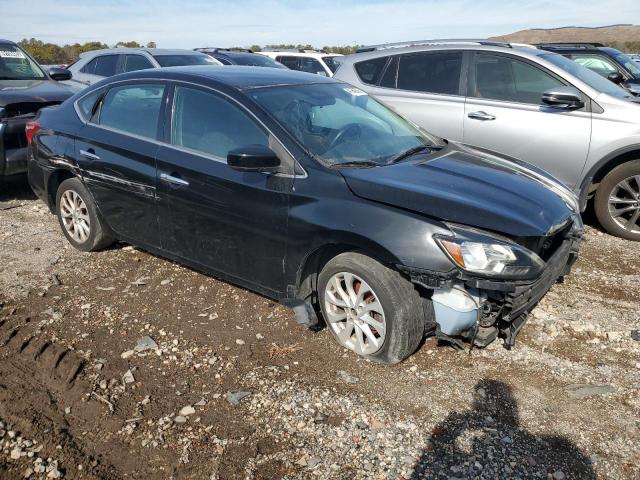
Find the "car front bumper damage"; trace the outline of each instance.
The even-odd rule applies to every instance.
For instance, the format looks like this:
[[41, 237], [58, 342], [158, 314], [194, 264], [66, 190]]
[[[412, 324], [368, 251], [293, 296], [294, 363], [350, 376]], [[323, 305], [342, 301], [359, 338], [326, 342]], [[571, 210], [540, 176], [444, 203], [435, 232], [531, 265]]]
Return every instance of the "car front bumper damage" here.
[[[511, 348], [515, 343], [515, 339], [526, 322], [531, 311], [551, 288], [555, 283], [563, 281], [565, 275], [569, 273], [576, 260], [583, 233], [580, 221], [564, 232], [562, 241], [546, 262], [546, 267], [540, 276], [532, 281], [498, 281], [468, 276], [456, 270], [444, 274], [405, 268], [401, 269], [411, 278], [412, 282], [424, 288], [426, 292], [434, 292], [431, 299], [434, 306], [435, 322], [427, 327], [427, 331], [459, 348], [464, 348], [464, 341], [478, 347], [485, 347], [498, 338], [503, 339], [505, 348]], [[451, 292], [456, 294], [461, 301], [442, 302], [440, 292]]]

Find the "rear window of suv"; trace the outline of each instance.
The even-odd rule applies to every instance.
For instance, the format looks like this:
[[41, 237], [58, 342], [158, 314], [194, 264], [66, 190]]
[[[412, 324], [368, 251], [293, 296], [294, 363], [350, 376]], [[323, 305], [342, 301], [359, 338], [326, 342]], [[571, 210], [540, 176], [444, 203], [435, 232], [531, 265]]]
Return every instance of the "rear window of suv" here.
[[358, 76], [363, 83], [374, 85], [377, 84], [383, 71], [389, 57], [378, 57], [380, 58], [375, 58], [356, 63], [354, 67]]
[[443, 52], [441, 53], [424, 53], [406, 54], [401, 56], [398, 70], [397, 87], [399, 89], [429, 93], [457, 95], [459, 91], [460, 77], [462, 65], [462, 52]]

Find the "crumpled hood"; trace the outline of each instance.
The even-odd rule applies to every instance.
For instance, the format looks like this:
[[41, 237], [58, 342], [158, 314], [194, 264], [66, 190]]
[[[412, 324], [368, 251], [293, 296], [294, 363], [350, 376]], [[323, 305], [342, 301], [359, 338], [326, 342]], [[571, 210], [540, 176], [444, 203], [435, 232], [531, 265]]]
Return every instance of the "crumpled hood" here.
[[16, 103], [37, 102], [62, 102], [74, 94], [68, 87], [55, 81], [44, 79], [42, 80], [0, 80], [0, 107]]
[[513, 236], [544, 236], [567, 222], [575, 213], [566, 195], [573, 195], [560, 184], [535, 169], [529, 170], [520, 162], [516, 164], [495, 155], [486, 155], [469, 148], [450, 145], [447, 149], [425, 158], [377, 168], [344, 168], [340, 171], [353, 193], [360, 197], [417, 212], [442, 220], [490, 230]]

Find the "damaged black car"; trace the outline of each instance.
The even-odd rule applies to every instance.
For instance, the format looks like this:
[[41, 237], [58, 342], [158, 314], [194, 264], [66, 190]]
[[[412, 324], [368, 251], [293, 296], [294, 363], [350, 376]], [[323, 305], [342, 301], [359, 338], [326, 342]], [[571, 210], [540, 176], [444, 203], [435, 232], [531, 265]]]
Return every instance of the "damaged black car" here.
[[27, 171], [27, 159], [26, 155], [27, 139], [26, 124], [29, 119], [34, 117], [40, 108], [61, 103], [75, 93], [58, 81], [71, 79], [71, 73], [61, 68], [53, 68], [46, 74], [37, 63], [23, 50], [16, 44], [10, 41], [0, 39], [0, 182], [14, 178], [23, 178]]
[[29, 149], [29, 180], [36, 194], [57, 214], [63, 233], [74, 247], [89, 252], [120, 240], [242, 286], [292, 307], [299, 322], [313, 328], [324, 324], [339, 344], [371, 360], [396, 364], [414, 352], [426, 334], [459, 345], [486, 346], [498, 337], [510, 348], [528, 315], [552, 285], [570, 273], [583, 232], [576, 196], [546, 173], [521, 162], [447, 141], [428, 134], [360, 90], [345, 83], [295, 71], [239, 67], [217, 68], [204, 66], [141, 71], [113, 77], [87, 89], [55, 109], [44, 109], [30, 125], [35, 133]]

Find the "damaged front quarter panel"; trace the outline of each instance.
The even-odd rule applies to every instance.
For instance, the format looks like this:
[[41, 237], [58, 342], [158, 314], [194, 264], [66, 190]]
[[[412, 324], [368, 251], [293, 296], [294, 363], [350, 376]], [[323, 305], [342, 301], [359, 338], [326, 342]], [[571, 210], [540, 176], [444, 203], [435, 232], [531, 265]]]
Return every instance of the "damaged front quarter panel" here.
[[[413, 282], [431, 295], [430, 299], [434, 307], [436, 325], [431, 329], [439, 339], [446, 341], [459, 348], [463, 348], [463, 341], [469, 342], [474, 346], [485, 347], [499, 337], [503, 339], [505, 348], [511, 348], [515, 343], [515, 338], [526, 322], [531, 311], [554, 284], [563, 280], [564, 276], [568, 274], [577, 257], [579, 247], [583, 234], [582, 221], [576, 216], [574, 220], [564, 228], [534, 242], [545, 259], [545, 267], [537, 278], [529, 280], [506, 280], [476, 276], [457, 268], [445, 273], [405, 267], [399, 267]], [[542, 250], [546, 245], [547, 251]]]

